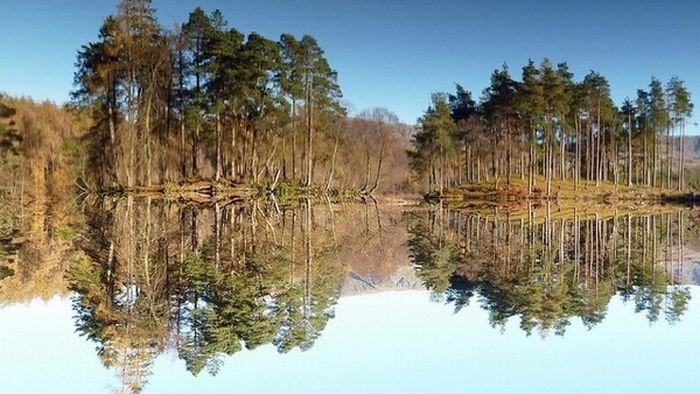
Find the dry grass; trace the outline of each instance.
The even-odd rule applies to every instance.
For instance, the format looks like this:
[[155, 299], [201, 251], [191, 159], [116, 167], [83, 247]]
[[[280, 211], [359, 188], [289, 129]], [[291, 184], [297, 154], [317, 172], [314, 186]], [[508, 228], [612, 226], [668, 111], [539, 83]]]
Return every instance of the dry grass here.
[[572, 180], [553, 180], [550, 194], [546, 194], [546, 184], [544, 178], [540, 176], [535, 178], [535, 187], [530, 195], [527, 189], [527, 179], [513, 179], [511, 186], [506, 185], [505, 180], [500, 181], [497, 188], [495, 181], [465, 184], [450, 189], [445, 195], [445, 199], [450, 202], [476, 203], [481, 202], [522, 205], [531, 202], [558, 201], [592, 202], [611, 204], [621, 202], [632, 203], [639, 205], [647, 203], [680, 203], [696, 201], [697, 197], [694, 193], [680, 192], [676, 190], [637, 186], [615, 185], [611, 182], [602, 182], [598, 185], [593, 182], [586, 181], [580, 182], [577, 188]]

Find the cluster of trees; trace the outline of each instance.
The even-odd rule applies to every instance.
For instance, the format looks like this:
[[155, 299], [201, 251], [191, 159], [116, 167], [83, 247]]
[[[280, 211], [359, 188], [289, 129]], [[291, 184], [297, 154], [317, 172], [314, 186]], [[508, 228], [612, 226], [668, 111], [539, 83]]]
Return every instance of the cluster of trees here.
[[24, 204], [29, 202], [53, 200], [66, 193], [81, 170], [81, 157], [79, 140], [88, 126], [88, 120], [50, 102], [38, 103], [28, 98], [14, 98], [0, 94], [0, 189], [4, 198], [20, 201]]
[[[692, 115], [693, 105], [689, 92], [680, 78], [674, 76], [665, 86], [653, 76], [647, 90], [638, 89], [636, 99], [626, 99], [619, 108], [612, 101], [608, 80], [602, 75], [593, 71], [577, 82], [566, 63], [554, 64], [545, 58], [538, 66], [531, 60], [523, 67], [521, 81], [513, 79], [506, 65], [492, 73], [490, 83], [477, 104], [470, 91], [457, 84], [455, 94], [435, 93], [432, 98], [432, 104], [419, 120], [419, 129], [414, 139], [413, 167], [427, 182], [431, 191], [441, 192], [447, 187], [467, 182], [495, 180], [496, 184], [504, 177], [509, 186], [514, 176], [526, 179], [529, 193], [536, 186], [537, 176], [543, 176], [547, 195], [551, 193], [552, 179], [572, 181], [577, 188], [582, 182], [599, 184], [605, 181], [631, 186], [636, 184], [658, 187], [684, 189], [684, 152], [681, 147], [687, 118]], [[675, 132], [680, 134], [681, 142], [676, 149]]]
[[552, 331], [561, 336], [573, 318], [579, 318], [589, 328], [601, 322], [605, 317], [608, 303], [616, 294], [633, 303], [636, 311], [645, 313], [650, 322], [655, 322], [663, 315], [670, 324], [676, 323], [687, 309], [690, 293], [682, 283], [684, 272], [684, 246], [693, 226], [685, 211], [649, 215], [615, 214], [607, 216], [576, 211], [570, 216], [553, 215], [551, 208], [539, 213], [531, 208], [522, 214], [511, 212], [493, 215], [454, 211], [438, 208], [416, 218], [410, 228], [411, 259], [416, 264], [418, 275], [430, 289], [460, 310], [477, 294], [482, 307], [489, 312], [491, 325], [503, 327], [511, 317], [519, 317], [522, 330], [529, 334], [536, 330], [543, 334]]
[[78, 140], [87, 126], [87, 121], [50, 102], [37, 103], [30, 99], [10, 97], [0, 94], [0, 303], [21, 300], [29, 300], [39, 296], [47, 299], [57, 293], [65, 292], [65, 282], [55, 274], [60, 273], [72, 256], [71, 234], [68, 228], [73, 219], [71, 215], [74, 211], [68, 207], [74, 180], [79, 175], [81, 158]]
[[5, 199], [0, 202], [0, 306], [18, 303], [27, 303], [36, 299], [49, 300], [57, 296], [68, 296], [67, 284], [64, 275], [70, 265], [80, 254], [74, 243], [76, 237], [75, 226], [80, 220], [79, 209], [69, 204], [72, 197], [68, 192], [64, 201], [57, 201], [50, 203], [40, 203], [36, 201], [22, 205], [15, 199]]
[[[91, 168], [95, 169], [95, 188], [117, 186], [134, 187], [205, 178], [238, 183], [277, 185], [281, 180], [307, 187], [314, 183], [328, 191], [339, 177], [344, 186], [354, 186], [368, 190], [376, 187], [376, 181], [360, 185], [347, 161], [355, 153], [348, 146], [363, 146], [363, 140], [353, 140], [345, 110], [340, 102], [341, 94], [336, 72], [329, 64], [322, 49], [313, 37], [306, 35], [300, 39], [285, 33], [276, 42], [253, 32], [247, 36], [229, 26], [219, 10], [207, 15], [200, 7], [191, 12], [187, 21], [170, 32], [157, 22], [150, 0], [121, 0], [116, 15], [106, 17], [97, 42], [83, 46], [78, 55], [74, 99], [76, 105], [91, 112], [94, 125], [89, 137]], [[391, 132], [380, 131], [369, 136], [373, 144], [391, 146]], [[396, 117], [380, 116], [374, 123], [397, 125]], [[372, 156], [373, 165], [380, 172], [382, 157]]]
[[[1, 102], [0, 103], [0, 154], [4, 164], [8, 153], [17, 153], [16, 147], [21, 139], [16, 129], [14, 128], [15, 122], [9, 119], [16, 114], [16, 110]], [[4, 97], [0, 96], [0, 100]]]
[[[5, 260], [16, 251], [17, 245], [11, 241], [17, 231], [17, 213], [7, 201], [11, 195], [7, 188], [3, 187], [0, 191], [0, 263], [5, 263]], [[7, 120], [15, 114], [15, 110], [9, 107], [0, 101], [0, 165], [2, 168], [2, 173], [6, 173], [7, 159], [8, 154], [16, 152], [16, 142], [20, 140], [17, 131], [13, 128], [14, 124]], [[14, 270], [10, 267], [4, 264], [0, 264], [0, 280], [15, 274]]]

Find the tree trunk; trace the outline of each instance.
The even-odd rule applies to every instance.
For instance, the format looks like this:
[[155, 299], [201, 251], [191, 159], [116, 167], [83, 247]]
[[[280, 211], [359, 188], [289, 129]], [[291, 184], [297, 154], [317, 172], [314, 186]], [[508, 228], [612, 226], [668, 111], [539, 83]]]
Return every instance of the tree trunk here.
[[593, 149], [594, 145], [593, 136], [592, 123], [589, 119], [587, 122], [587, 128], [586, 151], [586, 181], [590, 182], [593, 177]]
[[673, 134], [672, 133], [672, 128], [667, 124], [666, 131], [666, 136], [667, 168], [667, 180], [666, 184], [667, 188], [671, 189], [671, 175], [673, 164], [672, 166], [673, 158], [673, 152], [674, 144], [672, 138]]
[[575, 187], [575, 191], [578, 191], [578, 187], [580, 182], [581, 164], [581, 145], [582, 141], [581, 134], [581, 127], [580, 120], [577, 115], [575, 122], [576, 144], [575, 172], [574, 179]]
[[214, 244], [215, 252], [215, 266], [219, 271], [221, 262], [221, 224], [222, 217], [221, 212], [221, 208], [218, 202], [215, 205], [215, 246]]
[[472, 170], [471, 159], [471, 146], [469, 145], [466, 150], [466, 158], [465, 156], [466, 164], [465, 162], [466, 177], [467, 183], [469, 183], [473, 182]]
[[631, 112], [628, 112], [628, 131], [627, 129], [628, 135], [627, 157], [628, 163], [627, 161], [628, 183], [628, 187], [632, 187], [632, 162], [633, 158], [632, 149], [632, 131]]
[[440, 163], [439, 172], [440, 176], [439, 181], [439, 194], [442, 198], [443, 194], [444, 182], [444, 149], [441, 145], [440, 152]]
[[107, 100], [108, 104], [108, 121], [110, 137], [110, 143], [114, 146], [116, 139], [115, 135], [116, 131], [115, 121], [116, 117], [114, 109], [116, 105], [115, 100], [116, 102], [116, 88], [113, 86], [111, 86], [109, 91]]
[[685, 170], [684, 166], [685, 160], [685, 146], [684, 142], [685, 136], [685, 119], [682, 119], [680, 125], [680, 149], [679, 156], [678, 175], [679, 173], [678, 190], [683, 192], [684, 186], [684, 181], [685, 181], [684, 177]]
[[[380, 176], [381, 169], [384, 156], [385, 146], [385, 141], [383, 138], [381, 145], [379, 154], [378, 163], [376, 174], [374, 182], [372, 186], [368, 192], [370, 195], [377, 189]], [[336, 148], [337, 146], [337, 141], [336, 143]]]
[[146, 185], [151, 187], [152, 177], [152, 171], [151, 167], [152, 163], [151, 146], [151, 138], [150, 119], [151, 109], [152, 103], [150, 95], [148, 96], [145, 112], [145, 125], [144, 129], [145, 141], [146, 171]]
[[215, 170], [215, 181], [218, 182], [221, 176], [222, 165], [221, 160], [221, 139], [222, 139], [220, 110], [217, 107], [215, 117], [215, 135], [216, 133], [215, 140], [216, 147]]
[[195, 129], [195, 133], [193, 134], [192, 151], [192, 175], [197, 178], [198, 174], [198, 158], [197, 160], [198, 147], [200, 131], [200, 126], [198, 123]]
[[311, 79], [308, 84], [307, 101], [307, 136], [306, 136], [307, 170], [305, 186], [310, 187], [312, 184], [312, 161], [313, 155], [312, 151], [313, 135], [313, 106], [312, 83]]
[[365, 141], [366, 164], [365, 171], [365, 181], [361, 189], [362, 192], [366, 191], [370, 186], [371, 171], [370, 160], [370, 152], [369, 141]]
[[648, 137], [645, 132], [642, 139], [643, 143], [643, 153], [644, 181], [646, 186], [650, 186], [651, 182], [649, 174], [650, 172], [650, 164], [648, 158]]
[[508, 186], [512, 186], [512, 149], [511, 132], [509, 128], [506, 128], [507, 136], [507, 182]]
[[251, 165], [252, 179], [254, 184], [258, 184], [258, 164], [257, 141], [257, 127], [253, 127], [251, 131]]
[[653, 160], [654, 166], [653, 171], [651, 175], [651, 179], [652, 187], [657, 187], [657, 175], [659, 171], [659, 164], [660, 160], [658, 138], [658, 131], [655, 126], [654, 129], [653, 140], [651, 149], [653, 149]]
[[[534, 170], [535, 172], [534, 165], [535, 160], [534, 143], [534, 136], [533, 134], [529, 142], [529, 146], [528, 153], [529, 151], [528, 166], [528, 194], [532, 194], [534, 185], [534, 175], [535, 177]], [[533, 130], [530, 132], [534, 134]]]
[[339, 139], [338, 133], [336, 133], [335, 136], [334, 148], [331, 163], [331, 167], [329, 173], [328, 179], [326, 184], [325, 191], [327, 194], [330, 189], [330, 188], [333, 178], [335, 168], [337, 152], [338, 149]]
[[297, 172], [296, 153], [296, 100], [292, 98], [292, 179], [296, 179]]
[[230, 152], [231, 160], [230, 166], [231, 168], [231, 181], [236, 182], [237, 178], [237, 170], [236, 168], [237, 164], [236, 139], [236, 135], [237, 123], [238, 119], [235, 113], [232, 117], [231, 134], [231, 154]]
[[560, 137], [559, 141], [560, 153], [559, 161], [560, 173], [560, 179], [564, 181], [566, 177], [565, 168], [565, 153], [566, 137], [564, 129], [565, 117], [562, 117], [560, 128]]
[[601, 111], [600, 102], [598, 102], [597, 113], [597, 117], [596, 121], [598, 129], [596, 141], [597, 141], [596, 164], [596, 186], [599, 186], [600, 184], [602, 172], [602, 147], [603, 129], [601, 123]]
[[311, 215], [311, 202], [308, 197], [305, 201], [305, 232], [304, 234], [305, 238], [304, 242], [305, 256], [305, 278], [304, 282], [305, 287], [304, 306], [304, 316], [307, 317], [310, 315], [311, 301], [311, 266], [312, 262], [311, 249], [311, 230], [312, 226]]

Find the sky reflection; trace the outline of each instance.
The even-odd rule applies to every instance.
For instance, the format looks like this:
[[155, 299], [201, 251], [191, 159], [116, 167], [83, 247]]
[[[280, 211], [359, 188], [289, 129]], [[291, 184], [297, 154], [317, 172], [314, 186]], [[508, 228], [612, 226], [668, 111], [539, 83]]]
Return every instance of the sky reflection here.
[[[624, 303], [617, 296], [610, 302], [606, 319], [589, 331], [579, 320], [574, 320], [564, 336], [527, 336], [519, 327], [517, 318], [511, 318], [503, 330], [490, 327], [487, 313], [475, 303], [454, 314], [452, 306], [432, 300], [428, 291], [387, 292], [341, 298], [336, 307], [336, 318], [331, 320], [313, 348], [305, 352], [296, 349], [280, 355], [272, 345], [261, 346], [253, 351], [243, 351], [226, 360], [217, 377], [204, 373], [193, 377], [173, 352], [167, 352], [156, 359], [144, 393], [196, 392], [365, 392], [528, 392], [549, 393], [572, 392], [694, 392], [695, 368], [700, 342], [696, 334], [700, 329], [700, 287], [690, 287], [692, 296], [687, 313], [673, 326], [662, 320], [650, 325], [643, 313], [635, 313], [633, 302]], [[70, 300], [56, 297], [48, 302], [34, 301], [27, 305], [12, 305], [0, 310], [0, 335], [3, 339], [0, 379], [6, 393], [43, 393], [49, 388], [54, 392], [88, 393], [119, 391], [119, 380], [115, 373], [103, 367], [91, 344], [75, 334]]]

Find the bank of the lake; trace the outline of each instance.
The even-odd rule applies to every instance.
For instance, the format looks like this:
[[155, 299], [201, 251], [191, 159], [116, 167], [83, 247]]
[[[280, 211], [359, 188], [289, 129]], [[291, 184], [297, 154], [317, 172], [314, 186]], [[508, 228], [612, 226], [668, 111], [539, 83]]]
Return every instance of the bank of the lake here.
[[561, 204], [583, 203], [614, 204], [622, 204], [629, 206], [664, 204], [675, 204], [686, 205], [700, 202], [700, 196], [694, 191], [680, 191], [672, 189], [636, 185], [630, 186], [605, 182], [582, 181], [577, 185], [571, 180], [552, 180], [551, 191], [547, 193], [543, 177], [538, 177], [532, 191], [528, 191], [527, 179], [513, 179], [509, 185], [504, 178], [497, 182], [492, 180], [483, 182], [464, 184], [450, 188], [440, 197], [435, 194], [427, 194], [426, 199], [431, 200], [440, 199], [453, 203], [461, 203], [493, 205], [516, 205], [534, 203], [555, 202]]

